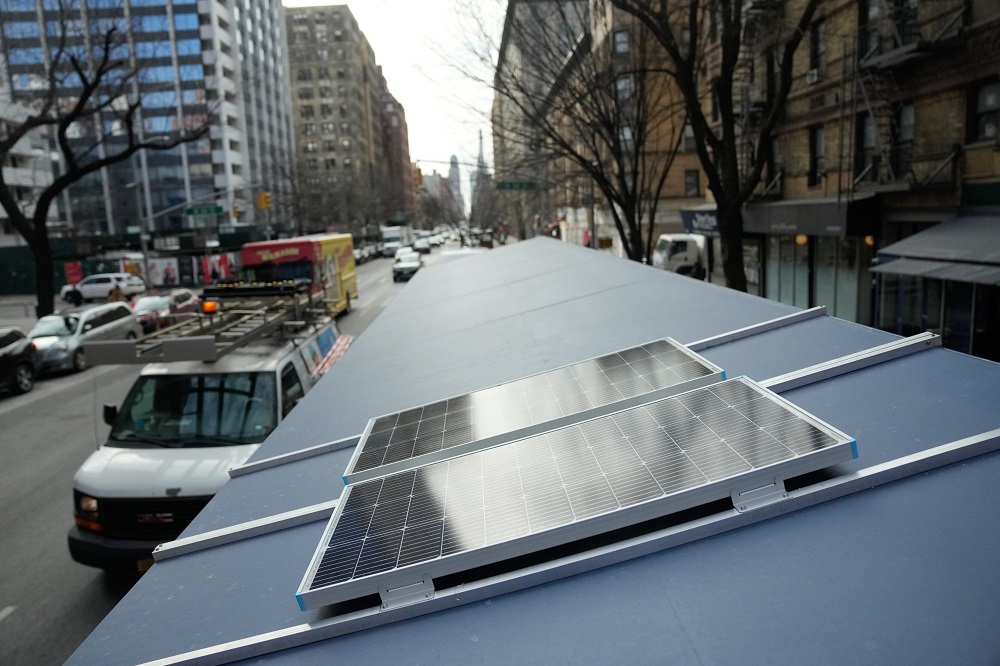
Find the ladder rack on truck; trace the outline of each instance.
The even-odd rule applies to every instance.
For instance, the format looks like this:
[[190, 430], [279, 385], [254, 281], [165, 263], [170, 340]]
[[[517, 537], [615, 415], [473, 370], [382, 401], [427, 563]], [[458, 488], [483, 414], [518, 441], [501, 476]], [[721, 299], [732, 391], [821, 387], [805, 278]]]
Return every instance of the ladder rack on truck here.
[[86, 347], [88, 364], [120, 364], [198, 360], [210, 362], [257, 339], [285, 331], [292, 332], [303, 328], [325, 316], [327, 312], [321, 297], [312, 295], [307, 284], [289, 282], [272, 284], [221, 283], [217, 286], [204, 289], [202, 296], [207, 305], [216, 304], [194, 318], [183, 321], [135, 340], [90, 343]]

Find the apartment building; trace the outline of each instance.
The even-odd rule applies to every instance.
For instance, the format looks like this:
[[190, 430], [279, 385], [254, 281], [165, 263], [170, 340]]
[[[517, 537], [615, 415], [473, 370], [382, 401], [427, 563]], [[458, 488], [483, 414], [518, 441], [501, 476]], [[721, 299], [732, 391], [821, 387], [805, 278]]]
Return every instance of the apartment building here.
[[[755, 196], [743, 209], [745, 234], [760, 247], [765, 296], [800, 307], [823, 305], [835, 316], [905, 334], [926, 330], [940, 333], [947, 347], [992, 358], [1000, 358], [1000, 348], [995, 341], [1000, 324], [1000, 168], [998, 134], [1000, 111], [1000, 8], [995, 3], [958, 0], [925, 0], [901, 3], [884, 0], [845, 0], [822, 3], [794, 60], [792, 89], [782, 118], [774, 133], [770, 159]], [[773, 91], [776, 51], [767, 40], [770, 24], [801, 12], [802, 1], [748, 3], [746, 48], [754, 58], [742, 82], [743, 116], [749, 128]], [[945, 255], [928, 247], [944, 244], [968, 248]], [[925, 264], [891, 261], [900, 256], [920, 257]], [[963, 266], [934, 264], [926, 259], [959, 261]], [[934, 233], [923, 242], [918, 238], [934, 227]]]
[[383, 143], [385, 152], [387, 176], [387, 199], [386, 213], [390, 219], [411, 221], [414, 217], [415, 209], [413, 170], [410, 158], [405, 109], [389, 91], [384, 77], [380, 73], [380, 81], [382, 92], [380, 103], [380, 117], [383, 134]]
[[[278, 193], [287, 188], [280, 174], [292, 157], [283, 14], [278, 0], [234, 0], [198, 3], [193, 0], [146, 0], [128, 3], [114, 0], [97, 8], [80, 3], [52, 3], [41, 0], [5, 0], [0, 25], [12, 96], [26, 104], [44, 96], [55, 47], [84, 48], [86, 34], [115, 34], [110, 56], [131, 62], [140, 73], [128, 90], [142, 99], [140, 136], [170, 135], [179, 129], [210, 125], [210, 134], [203, 139], [163, 151], [141, 151], [133, 159], [96, 171], [69, 189], [63, 201], [67, 225], [78, 235], [115, 236], [142, 231], [152, 232], [154, 237], [197, 232], [205, 239], [234, 224], [255, 224], [254, 194], [261, 189]], [[111, 110], [99, 129], [81, 127], [73, 138], [81, 144], [96, 143], [98, 153], [127, 139], [127, 133]], [[71, 100], [76, 92], [68, 86], [65, 97]], [[202, 215], [187, 215], [196, 206]]]
[[373, 50], [347, 5], [332, 5], [319, 7], [286, 8], [295, 139], [296, 173], [301, 222], [305, 231], [335, 230], [363, 234], [363, 229], [384, 221], [390, 205], [386, 192], [389, 177], [385, 156], [385, 135], [382, 125], [383, 80]]

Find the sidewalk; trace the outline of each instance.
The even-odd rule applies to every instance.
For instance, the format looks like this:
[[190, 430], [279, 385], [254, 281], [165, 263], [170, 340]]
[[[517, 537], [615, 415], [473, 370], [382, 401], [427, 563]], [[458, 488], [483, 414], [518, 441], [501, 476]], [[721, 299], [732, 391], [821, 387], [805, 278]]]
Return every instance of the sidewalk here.
[[[15, 326], [25, 333], [32, 327], [37, 320], [35, 313], [36, 300], [34, 296], [28, 295], [16, 295], [14, 296], [0, 296], [0, 326]], [[58, 309], [62, 303], [56, 298], [54, 305]]]

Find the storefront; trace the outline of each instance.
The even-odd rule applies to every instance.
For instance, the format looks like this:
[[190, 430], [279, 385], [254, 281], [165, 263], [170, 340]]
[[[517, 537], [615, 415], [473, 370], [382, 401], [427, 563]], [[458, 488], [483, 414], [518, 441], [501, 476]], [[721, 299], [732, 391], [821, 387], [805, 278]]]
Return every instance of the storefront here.
[[[702, 235], [706, 237], [706, 248], [709, 276], [709, 281], [718, 284], [725, 284], [725, 279], [722, 261], [721, 240], [719, 234], [715, 203], [708, 203], [693, 207], [680, 209], [680, 214], [685, 233]], [[743, 240], [743, 262], [749, 293], [760, 295], [760, 283], [761, 255], [760, 238], [756, 236], [746, 236]]]
[[1000, 362], [1000, 213], [959, 216], [892, 244], [878, 252], [878, 265], [871, 269], [877, 277], [876, 327], [903, 335], [927, 331], [940, 334], [944, 347]]
[[848, 201], [844, 199], [800, 199], [745, 205], [743, 211], [745, 234], [762, 234], [763, 282], [762, 295], [770, 299], [803, 308], [825, 305], [829, 315], [864, 324], [871, 323], [871, 276], [869, 270], [875, 251], [875, 240], [880, 220], [877, 198], [871, 196]]

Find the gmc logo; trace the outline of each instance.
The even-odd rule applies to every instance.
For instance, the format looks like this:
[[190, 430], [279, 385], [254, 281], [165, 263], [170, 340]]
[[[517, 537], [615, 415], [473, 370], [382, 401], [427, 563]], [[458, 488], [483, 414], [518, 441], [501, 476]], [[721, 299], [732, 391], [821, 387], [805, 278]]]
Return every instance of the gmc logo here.
[[137, 524], [155, 524], [174, 523], [174, 518], [173, 513], [141, 513], [136, 515]]

